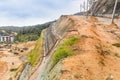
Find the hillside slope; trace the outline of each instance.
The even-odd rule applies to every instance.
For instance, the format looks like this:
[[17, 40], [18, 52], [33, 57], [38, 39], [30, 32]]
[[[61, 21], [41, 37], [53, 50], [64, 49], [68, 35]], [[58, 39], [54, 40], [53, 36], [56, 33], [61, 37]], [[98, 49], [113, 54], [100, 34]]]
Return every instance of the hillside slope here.
[[[27, 65], [23, 71], [21, 75], [19, 80], [119, 80], [120, 78], [120, 51], [119, 53], [120, 47], [120, 29], [117, 25], [113, 24], [105, 24], [98, 19], [94, 17], [89, 17], [91, 18], [87, 19], [81, 16], [61, 16], [61, 18], [55, 23], [50, 27], [45, 30], [44, 31], [44, 42], [43, 47], [44, 53], [42, 58], [42, 62], [40, 61], [39, 65], [33, 68]], [[25, 73], [28, 72], [27, 74]]]
[[[72, 27], [74, 27], [74, 31], [69, 32], [66, 36], [73, 36], [77, 35], [74, 33], [78, 33], [78, 34], [80, 37], [79, 41], [75, 44], [72, 46], [73, 50], [75, 50], [75, 54], [74, 55], [64, 59], [62, 62], [62, 66], [64, 71], [63, 72], [61, 76], [60, 75], [60, 80], [66, 79], [67, 80], [119, 80], [120, 76], [120, 68], [119, 70], [120, 64], [120, 51], [119, 53], [120, 48], [117, 47], [112, 45], [112, 44], [117, 43], [119, 43], [120, 39], [120, 32], [119, 34], [120, 29], [115, 25], [107, 25], [99, 23], [96, 18], [91, 18], [88, 20], [87, 20], [80, 18], [80, 19], [76, 17], [72, 17], [72, 18], [75, 22], [77, 24]], [[49, 79], [47, 80], [51, 80], [53, 79]]]
[[[115, 80], [119, 80], [120, 76], [120, 68], [119, 70], [120, 64], [120, 51], [119, 53], [120, 48], [112, 44], [118, 43], [119, 45], [120, 37], [120, 32], [119, 34], [120, 28], [119, 29], [118, 26], [112, 24], [112, 25], [101, 24], [97, 19], [98, 18], [91, 17], [91, 18], [87, 20], [84, 18], [76, 16], [62, 16], [52, 27], [52, 29], [50, 30], [53, 34], [50, 33], [47, 37], [47, 34], [45, 37], [49, 38], [47, 39], [45, 39], [45, 44], [47, 47], [48, 48], [45, 47], [45, 51], [48, 51], [49, 56], [48, 54], [43, 60], [43, 61], [36, 71], [33, 74], [30, 78], [30, 80], [64, 80], [62, 79], [69, 80], [108, 80], [108, 78], [114, 78]], [[54, 54], [57, 54], [54, 52], [58, 52], [56, 48], [63, 44], [65, 40], [75, 36], [77, 36], [79, 37], [76, 43], [72, 44], [70, 48], [75, 53], [71, 56], [66, 58], [60, 59], [60, 62], [54, 66]], [[52, 39], [56, 39], [51, 35], [53, 35], [57, 37], [57, 45], [56, 42], [51, 43]], [[65, 55], [67, 53], [66, 51]]]
[[35, 25], [29, 26], [18, 27], [14, 26], [4, 26], [0, 27], [0, 35], [7, 35], [14, 34], [15, 36], [15, 41], [22, 42], [30, 41], [34, 41], [38, 39], [40, 35], [42, 30], [49, 27], [51, 24], [55, 22], [56, 21], [52, 21], [42, 24]]

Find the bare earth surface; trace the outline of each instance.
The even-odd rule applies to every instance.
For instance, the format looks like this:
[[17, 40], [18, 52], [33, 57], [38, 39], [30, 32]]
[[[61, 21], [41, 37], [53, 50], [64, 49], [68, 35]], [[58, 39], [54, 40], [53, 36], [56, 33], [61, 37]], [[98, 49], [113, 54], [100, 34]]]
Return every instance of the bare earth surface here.
[[[77, 51], [75, 51], [75, 55], [69, 57], [63, 60], [63, 65], [64, 71], [60, 79], [61, 80], [119, 80], [120, 78], [120, 48], [113, 46], [112, 44], [120, 42], [120, 28], [118, 28], [118, 26], [114, 24], [110, 25], [111, 24], [105, 24], [108, 22], [102, 22], [98, 19], [94, 17], [92, 17], [86, 20], [86, 19], [81, 17], [77, 17], [71, 16], [72, 17], [69, 17], [73, 19], [75, 24], [73, 27], [74, 31], [68, 33], [68, 37], [76, 35], [79, 35], [80, 37], [78, 43], [71, 47]], [[77, 33], [79, 34], [74, 34]]]
[[[8, 48], [1, 48], [0, 51], [0, 80], [12, 80], [10, 79], [14, 80], [14, 76], [18, 73], [17, 72], [22, 64], [23, 64], [23, 61], [19, 58], [22, 56], [24, 56], [28, 54], [28, 52], [30, 52], [34, 47], [34, 43], [36, 42], [29, 42], [25, 43], [19, 43], [18, 42], [17, 47], [21, 49], [25, 47], [26, 47], [29, 49], [23, 52], [17, 52], [20, 54], [16, 55], [12, 52], [9, 52], [10, 49]], [[13, 48], [17, 45], [15, 44], [11, 45], [13, 46]], [[15, 71], [12, 71], [12, 69], [15, 69]]]

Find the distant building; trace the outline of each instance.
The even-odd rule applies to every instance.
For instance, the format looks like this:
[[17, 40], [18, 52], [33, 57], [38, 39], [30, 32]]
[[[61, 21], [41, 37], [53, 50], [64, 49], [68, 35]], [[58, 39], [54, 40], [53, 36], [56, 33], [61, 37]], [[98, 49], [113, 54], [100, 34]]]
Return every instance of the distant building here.
[[14, 42], [14, 36], [12, 35], [8, 36], [4, 36], [0, 35], [0, 42]]

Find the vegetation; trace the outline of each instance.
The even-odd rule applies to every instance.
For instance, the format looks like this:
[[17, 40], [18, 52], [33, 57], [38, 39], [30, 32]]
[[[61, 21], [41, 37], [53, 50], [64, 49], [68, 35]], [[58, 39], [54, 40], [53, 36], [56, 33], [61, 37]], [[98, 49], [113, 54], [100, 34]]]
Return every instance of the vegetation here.
[[120, 43], [116, 43], [111, 45], [114, 45], [112, 46], [120, 47]]
[[17, 71], [17, 68], [12, 68], [14, 69], [10, 69], [11, 72]]
[[43, 26], [39, 25], [37, 25], [35, 26], [23, 27], [18, 33], [16, 37], [15, 36], [15, 40], [20, 42], [33, 41], [38, 39], [40, 35], [42, 30], [50, 26], [48, 25], [41, 25]]
[[65, 46], [61, 45], [63, 46], [58, 47], [54, 55], [54, 59], [52, 60], [54, 60], [54, 64], [56, 64], [62, 59], [73, 54], [73, 51], [69, 48], [71, 47]]
[[40, 37], [38, 35], [32, 34], [23, 34], [19, 35], [19, 33], [15, 38], [16, 41], [22, 42], [33, 41], [38, 39]]
[[67, 46], [75, 44], [77, 41], [79, 37], [78, 36], [74, 36], [64, 42], [64, 44], [69, 45]]
[[2, 26], [4, 27], [0, 27], [0, 30], [4, 30], [8, 32], [12, 32], [10, 31], [15, 32], [20, 31], [23, 27], [10, 26]]
[[[15, 37], [15, 41], [19, 42], [23, 42], [30, 41], [38, 40], [39, 37], [43, 29], [47, 28], [54, 22], [56, 21], [51, 21], [53, 22], [49, 22], [44, 24], [31, 26], [18, 27], [12, 26], [8, 26], [0, 27], [0, 35], [8, 35], [14, 33], [16, 36]], [[17, 32], [17, 35], [16, 34]]]
[[43, 38], [44, 32], [42, 31], [41, 35], [37, 42], [36, 43], [35, 47], [30, 53], [28, 56], [28, 62], [33, 66], [35, 66], [40, 60], [42, 56], [43, 50]]
[[53, 59], [54, 65], [58, 63], [61, 59], [65, 58], [73, 54], [74, 52], [71, 48], [72, 45], [76, 43], [79, 38], [78, 36], [74, 36], [76, 37], [72, 37], [64, 41], [62, 45], [59, 46], [53, 56]]

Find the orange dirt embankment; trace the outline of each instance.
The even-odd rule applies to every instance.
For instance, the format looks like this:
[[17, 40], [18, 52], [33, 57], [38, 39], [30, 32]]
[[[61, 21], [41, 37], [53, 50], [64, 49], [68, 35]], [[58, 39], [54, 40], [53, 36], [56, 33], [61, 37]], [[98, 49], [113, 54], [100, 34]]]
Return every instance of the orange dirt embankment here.
[[74, 45], [72, 46], [75, 51], [75, 53], [74, 55], [64, 59], [62, 63], [63, 63], [64, 72], [63, 72], [61, 77], [60, 80], [119, 80], [120, 78], [120, 56], [119, 58], [120, 52], [120, 48], [113, 46], [112, 44], [119, 42], [120, 42], [120, 37], [119, 39], [120, 34], [119, 33], [117, 34], [120, 30], [116, 25], [107, 25], [99, 23], [99, 21], [95, 18], [93, 17], [89, 19], [84, 19], [79, 17], [71, 16], [70, 17], [74, 22], [73, 31], [69, 32], [68, 31], [67, 37], [78, 35], [80, 36], [80, 38], [78, 42]]

